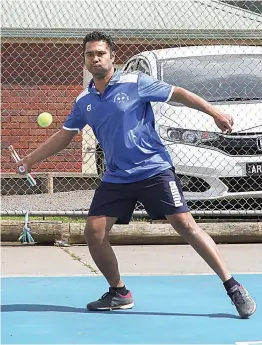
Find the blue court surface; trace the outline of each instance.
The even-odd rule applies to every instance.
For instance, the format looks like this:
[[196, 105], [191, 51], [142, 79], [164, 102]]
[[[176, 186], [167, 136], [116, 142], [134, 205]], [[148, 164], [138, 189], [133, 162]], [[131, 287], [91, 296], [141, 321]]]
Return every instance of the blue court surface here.
[[88, 312], [85, 307], [86, 303], [99, 297], [107, 290], [107, 285], [103, 277], [99, 276], [59, 277], [2, 278], [2, 344], [234, 344], [239, 343], [245, 345], [262, 341], [262, 274], [235, 275], [243, 284], [257, 301], [257, 311], [249, 320], [243, 320], [238, 317], [235, 309], [230, 302], [219, 279], [215, 275], [165, 276], [125, 276], [124, 280], [127, 287], [131, 289], [136, 303], [134, 309], [123, 311], [95, 312]]

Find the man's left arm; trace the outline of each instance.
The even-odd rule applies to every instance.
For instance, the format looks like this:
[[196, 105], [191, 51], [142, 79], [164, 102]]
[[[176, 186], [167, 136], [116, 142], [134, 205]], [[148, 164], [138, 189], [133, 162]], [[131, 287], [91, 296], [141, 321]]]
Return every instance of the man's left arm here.
[[175, 87], [173, 91], [172, 95], [169, 101], [173, 102], [177, 102], [182, 104], [186, 106], [200, 111], [212, 116], [216, 124], [223, 132], [227, 131], [228, 132], [232, 132], [232, 127], [234, 123], [233, 119], [230, 115], [226, 114], [202, 98], [191, 92], [183, 88], [179, 87]]

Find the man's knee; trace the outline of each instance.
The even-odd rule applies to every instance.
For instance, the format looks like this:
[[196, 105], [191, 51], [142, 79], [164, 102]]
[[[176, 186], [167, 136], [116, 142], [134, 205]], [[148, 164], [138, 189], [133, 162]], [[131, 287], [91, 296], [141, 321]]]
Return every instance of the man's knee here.
[[94, 224], [91, 222], [87, 222], [84, 232], [84, 234], [87, 244], [90, 246], [100, 245], [103, 241], [105, 237], [106, 231], [107, 230], [103, 227], [98, 225], [99, 224]]
[[176, 223], [175, 229], [179, 232], [184, 235], [191, 236], [195, 236], [199, 231], [197, 224], [193, 224], [190, 222], [185, 221], [181, 221]]
[[191, 215], [192, 214], [177, 214], [179, 215], [174, 215], [167, 217], [167, 218], [169, 222], [178, 233], [184, 236], [194, 236], [198, 234], [201, 230]]
[[88, 219], [85, 227], [84, 234], [86, 241], [89, 246], [94, 246], [101, 245], [105, 238], [107, 238], [109, 232], [113, 225], [116, 221], [117, 220], [116, 218], [108, 217], [88, 217]]

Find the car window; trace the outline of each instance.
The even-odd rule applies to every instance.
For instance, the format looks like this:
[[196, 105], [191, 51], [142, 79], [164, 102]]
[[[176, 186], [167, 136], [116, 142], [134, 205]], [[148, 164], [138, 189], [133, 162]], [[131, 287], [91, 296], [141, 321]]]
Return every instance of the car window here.
[[151, 74], [149, 65], [148, 64], [145, 60], [141, 59], [138, 62], [137, 66], [137, 70], [149, 75]]
[[128, 61], [127, 65], [122, 69], [127, 72], [132, 72], [137, 70], [137, 63], [138, 63], [137, 59], [134, 59], [129, 62]]
[[232, 101], [258, 99], [262, 99], [262, 55], [233, 55], [202, 56], [194, 57], [187, 57], [164, 60], [160, 62], [161, 79], [170, 84], [179, 86], [197, 94], [202, 97], [211, 102], [226, 101]]

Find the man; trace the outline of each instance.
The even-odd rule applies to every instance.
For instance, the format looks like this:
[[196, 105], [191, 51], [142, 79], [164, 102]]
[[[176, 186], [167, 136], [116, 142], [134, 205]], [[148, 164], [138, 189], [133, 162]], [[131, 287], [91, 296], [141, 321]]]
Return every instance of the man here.
[[113, 66], [115, 57], [113, 40], [102, 32], [93, 32], [84, 38], [83, 47], [85, 66], [93, 77], [88, 86], [77, 98], [71, 113], [66, 120], [63, 127], [38, 148], [17, 163], [17, 168], [22, 164], [28, 173], [33, 165], [64, 149], [78, 132], [87, 124], [91, 127], [105, 154], [107, 169], [100, 184], [95, 193], [90, 209], [84, 233], [92, 258], [109, 283], [109, 291], [96, 301], [89, 303], [86, 308], [93, 310], [126, 309], [135, 306], [131, 294], [126, 288], [120, 276], [117, 260], [108, 239], [108, 233], [115, 223], [128, 224], [137, 201], [142, 202], [149, 215], [153, 219], [165, 216], [168, 221], [179, 234], [194, 248], [221, 279], [228, 294], [241, 317], [246, 318], [255, 312], [256, 304], [248, 294], [247, 290], [234, 279], [227, 269], [213, 240], [197, 225], [189, 211], [178, 179], [174, 171], [170, 157], [154, 128], [154, 116], [150, 102], [178, 102], [212, 116], [217, 126], [223, 131], [231, 131], [233, 124], [232, 118], [196, 95], [182, 88], [169, 85], [142, 73], [125, 73], [115, 70]]

